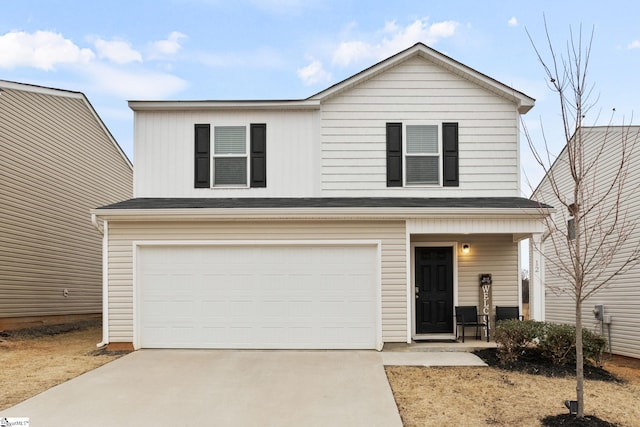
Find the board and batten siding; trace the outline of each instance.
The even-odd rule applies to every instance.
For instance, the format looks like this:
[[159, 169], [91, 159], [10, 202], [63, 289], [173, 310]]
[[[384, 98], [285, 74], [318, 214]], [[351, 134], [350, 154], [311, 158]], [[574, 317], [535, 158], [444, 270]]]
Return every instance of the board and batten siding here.
[[[592, 310], [596, 304], [605, 304], [605, 315], [611, 316], [611, 349], [613, 353], [631, 357], [640, 358], [640, 266], [636, 264], [630, 271], [613, 279], [608, 285], [584, 302], [582, 319], [584, 327], [600, 333], [601, 329], [599, 322], [595, 320]], [[588, 181], [589, 188], [594, 188], [598, 191], [603, 191], [620, 164], [622, 127], [595, 127], [584, 129], [585, 158], [594, 159], [601, 142], [606, 139], [606, 148], [600, 155], [597, 168]], [[558, 323], [575, 324], [575, 302], [570, 293], [570, 288], [560, 272], [548, 261], [544, 262], [543, 281], [545, 292], [545, 320]], [[636, 148], [628, 164], [627, 179], [621, 197], [621, 208], [627, 211], [627, 217], [634, 223], [634, 228], [629, 238], [617, 253], [613, 265], [627, 259], [640, 244], [640, 229], [638, 221], [640, 209], [640, 194], [637, 190], [640, 185], [640, 157]], [[557, 207], [554, 217], [559, 224], [566, 224], [569, 217], [566, 209], [560, 205], [550, 189], [550, 183], [545, 178], [532, 197]], [[570, 200], [572, 181], [567, 170], [560, 167], [565, 165], [566, 152], [562, 152], [554, 167], [553, 171], [561, 193]], [[565, 246], [561, 251], [555, 252], [550, 236], [542, 246], [546, 256], [567, 259], [569, 256]], [[640, 127], [634, 126], [624, 130], [632, 138], [638, 138]], [[602, 222], [606, 225], [613, 221], [614, 215], [608, 214]], [[614, 201], [614, 194], [607, 199], [609, 207]], [[607, 339], [609, 331], [605, 324], [604, 332]]]
[[[82, 94], [41, 88], [16, 89], [17, 84], [2, 85], [0, 96], [0, 216], [0, 318], [35, 317], [98, 313], [102, 312], [102, 238], [91, 222], [90, 209], [130, 198], [132, 194], [132, 169], [120, 151], [107, 134]], [[67, 288], [68, 296], [62, 294]]]
[[[319, 163], [317, 152], [317, 111], [274, 110], [198, 111], [135, 111], [135, 184], [134, 193], [136, 197], [312, 197], [318, 182], [313, 180]], [[265, 123], [267, 128], [267, 184], [266, 188], [194, 188], [194, 124], [210, 124], [212, 129], [211, 136], [213, 145], [213, 127], [218, 126], [246, 126], [248, 136], [250, 123]]]
[[[382, 189], [387, 196], [431, 197], [519, 196], [519, 114], [515, 104], [421, 58], [414, 57], [374, 77], [323, 102], [321, 114], [321, 183], [323, 196], [379, 196]], [[386, 188], [386, 156], [385, 127], [387, 122], [401, 122], [405, 124], [440, 124], [444, 122], [459, 122], [459, 187], [424, 187]]]
[[406, 300], [405, 228], [403, 221], [381, 222], [360, 221], [320, 222], [292, 221], [246, 222], [242, 221], [222, 222], [187, 221], [181, 222], [129, 222], [109, 221], [109, 264], [108, 268], [109, 286], [109, 342], [133, 342], [134, 319], [133, 314], [133, 241], [166, 240], [195, 241], [208, 240], [234, 241], [281, 240], [381, 240], [382, 333], [384, 342], [406, 342]]

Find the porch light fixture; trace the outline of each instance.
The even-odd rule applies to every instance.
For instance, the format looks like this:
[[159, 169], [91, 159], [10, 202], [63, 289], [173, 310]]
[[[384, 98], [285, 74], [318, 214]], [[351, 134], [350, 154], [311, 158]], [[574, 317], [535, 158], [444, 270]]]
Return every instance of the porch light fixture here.
[[470, 250], [470, 245], [467, 243], [463, 243], [462, 246], [462, 253], [465, 254], [469, 254]]

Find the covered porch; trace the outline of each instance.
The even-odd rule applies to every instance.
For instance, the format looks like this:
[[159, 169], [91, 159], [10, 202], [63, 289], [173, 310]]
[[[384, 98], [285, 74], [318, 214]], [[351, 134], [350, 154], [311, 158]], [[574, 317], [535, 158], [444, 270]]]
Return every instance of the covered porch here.
[[[407, 222], [407, 247], [408, 271], [407, 305], [409, 312], [408, 336], [406, 343], [390, 346], [397, 350], [405, 346], [406, 351], [473, 351], [478, 349], [495, 347], [491, 334], [495, 326], [495, 316], [496, 306], [518, 308], [519, 313], [523, 314], [520, 262], [520, 241], [542, 233], [540, 215], [525, 214], [497, 215], [451, 215], [445, 220], [441, 218], [418, 219]], [[488, 327], [480, 329], [481, 336], [477, 340], [475, 327], [466, 327], [464, 344], [461, 338], [463, 328], [456, 323], [456, 307], [474, 306]]]

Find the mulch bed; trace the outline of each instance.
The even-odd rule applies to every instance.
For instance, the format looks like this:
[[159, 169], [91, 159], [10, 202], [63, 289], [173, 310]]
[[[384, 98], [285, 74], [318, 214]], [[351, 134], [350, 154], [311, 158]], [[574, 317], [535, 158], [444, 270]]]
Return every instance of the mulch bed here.
[[[516, 372], [560, 378], [567, 377], [574, 377], [576, 374], [575, 369], [575, 365], [556, 365], [547, 359], [542, 357], [539, 351], [535, 349], [527, 349], [519, 359], [513, 362], [503, 363], [498, 358], [496, 349], [483, 349], [473, 353], [481, 358], [488, 365], [497, 368]], [[624, 381], [602, 368], [585, 363], [584, 369], [585, 379], [623, 383]]]
[[542, 419], [542, 425], [546, 427], [554, 427], [558, 426], [569, 427], [617, 427], [617, 424], [610, 423], [594, 416], [586, 416], [581, 419], [576, 418], [575, 415], [565, 414], [560, 414], [562, 415], [549, 416]]

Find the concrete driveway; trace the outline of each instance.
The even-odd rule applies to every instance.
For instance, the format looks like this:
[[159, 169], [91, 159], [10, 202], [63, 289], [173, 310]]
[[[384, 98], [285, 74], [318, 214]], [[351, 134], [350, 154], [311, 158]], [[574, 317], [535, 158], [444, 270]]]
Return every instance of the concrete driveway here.
[[28, 417], [32, 426], [252, 426], [402, 426], [401, 421], [383, 367], [382, 354], [374, 351], [284, 351], [140, 350], [42, 393], [0, 413], [0, 417]]

